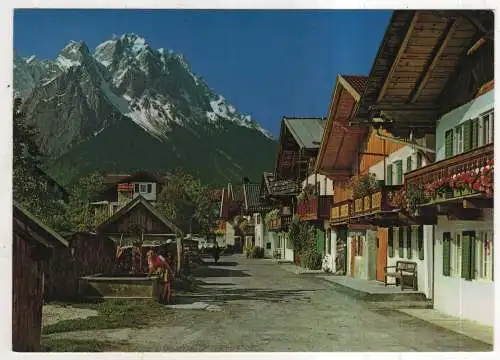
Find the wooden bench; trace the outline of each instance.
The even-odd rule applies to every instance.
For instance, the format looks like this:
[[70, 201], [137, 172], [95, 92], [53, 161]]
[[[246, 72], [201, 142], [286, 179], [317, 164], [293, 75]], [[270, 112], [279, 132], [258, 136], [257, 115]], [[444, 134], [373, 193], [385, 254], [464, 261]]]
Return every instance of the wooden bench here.
[[[383, 268], [385, 273], [384, 278], [385, 287], [388, 285], [387, 280], [388, 276], [396, 278], [396, 286], [401, 285], [401, 290], [403, 290], [405, 285], [405, 280], [410, 279], [412, 282], [412, 286], [413, 290], [417, 291], [417, 265], [415, 262], [405, 261], [397, 261], [395, 266], [388, 266]], [[395, 269], [389, 272], [388, 269]]]

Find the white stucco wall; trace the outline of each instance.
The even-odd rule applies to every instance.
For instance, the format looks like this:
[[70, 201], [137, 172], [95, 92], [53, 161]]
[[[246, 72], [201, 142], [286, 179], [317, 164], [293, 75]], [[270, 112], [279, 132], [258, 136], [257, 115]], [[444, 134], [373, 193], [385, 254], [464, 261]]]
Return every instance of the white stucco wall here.
[[493, 90], [453, 110], [446, 114], [438, 120], [436, 130], [436, 162], [445, 159], [445, 132], [457, 125], [458, 125], [470, 119], [473, 119], [493, 108], [495, 103], [494, 92]]
[[436, 242], [434, 263], [435, 267], [434, 308], [446, 314], [476, 321], [490, 326], [494, 326], [495, 312], [494, 314], [495, 295], [494, 282], [482, 280], [466, 280], [458, 277], [450, 276], [444, 276], [442, 269], [442, 259], [443, 249], [442, 244], [443, 232], [449, 232], [453, 233], [471, 230], [480, 231], [493, 231], [493, 209], [485, 209], [484, 221], [450, 221], [444, 216], [439, 216], [436, 228]]
[[322, 269], [327, 272], [332, 272], [333, 274], [336, 270], [335, 258], [336, 256], [336, 240], [337, 236], [335, 231], [333, 228], [328, 239], [325, 234], [325, 242], [329, 242], [330, 250], [330, 254], [325, 254], [323, 261]]
[[302, 188], [303, 188], [308, 184], [312, 184], [314, 185], [317, 181], [320, 185], [320, 195], [329, 195], [333, 196], [333, 181], [329, 179], [325, 176], [320, 174], [311, 174], [303, 181], [302, 182]]
[[[382, 160], [377, 163], [370, 168], [369, 172], [376, 175], [378, 180], [385, 180], [384, 176], [387, 165], [392, 164], [399, 160], [403, 160], [403, 174], [407, 172], [407, 159], [410, 155], [411, 157], [412, 170], [416, 169], [417, 159], [417, 150], [410, 146], [406, 146], [390, 154], [386, 159], [385, 162]], [[396, 185], [397, 175], [395, 166], [393, 166], [393, 173], [392, 177], [394, 186]], [[423, 156], [422, 161], [422, 166], [427, 166], [427, 161]]]
[[[259, 214], [254, 212], [253, 216], [253, 220], [255, 225], [255, 246], [258, 246], [262, 248], [265, 248], [264, 230], [264, 226], [263, 217]], [[257, 220], [260, 219], [259, 221]]]
[[[399, 257], [397, 232], [397, 227], [394, 236], [394, 256], [390, 258], [388, 253], [387, 255], [388, 259], [387, 264], [389, 266], [395, 266], [398, 260], [409, 261], [417, 263], [417, 281], [418, 291], [423, 292], [428, 299], [432, 299], [432, 275], [433, 267], [432, 269], [433, 261], [432, 257], [433, 255], [433, 238], [434, 226], [430, 225], [424, 225], [424, 259], [420, 260], [418, 256], [417, 238], [415, 232], [412, 236], [412, 242], [411, 247], [412, 255], [411, 259], [408, 259], [406, 245], [404, 251], [403, 258]], [[395, 280], [394, 278], [388, 278], [388, 284], [394, 284]]]
[[[133, 182], [131, 183], [134, 189], [133, 198], [136, 198], [139, 194], [143, 196], [146, 200], [152, 201], [156, 201], [157, 199], [157, 191], [156, 186], [157, 184], [153, 182]], [[147, 184], [151, 184], [152, 186], [152, 191], [149, 193], [141, 192], [139, 193], [135, 192], [135, 185], [137, 184], [141, 185], [146, 185], [146, 191], [147, 189]]]
[[230, 222], [228, 221], [226, 224], [225, 241], [226, 245], [229, 245], [234, 246], [235, 242], [235, 232], [234, 228]]

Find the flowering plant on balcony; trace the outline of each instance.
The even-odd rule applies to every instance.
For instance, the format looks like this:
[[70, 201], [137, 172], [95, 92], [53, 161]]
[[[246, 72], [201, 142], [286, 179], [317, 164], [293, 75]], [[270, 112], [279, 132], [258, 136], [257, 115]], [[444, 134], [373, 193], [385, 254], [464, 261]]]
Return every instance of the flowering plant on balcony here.
[[266, 225], [267, 225], [273, 221], [277, 220], [279, 215], [279, 211], [278, 209], [274, 209], [270, 211], [265, 215], [264, 221]]
[[368, 195], [379, 190], [380, 188], [380, 183], [377, 179], [376, 175], [372, 173], [369, 173], [362, 176], [354, 176], [351, 180], [351, 187], [353, 191], [353, 198], [360, 198]]
[[474, 169], [454, 174], [441, 178], [440, 178], [425, 185], [424, 189], [426, 197], [431, 197], [455, 190], [466, 190], [484, 193], [488, 197], [493, 197], [493, 180], [494, 166], [493, 159], [489, 159], [484, 166]]
[[316, 186], [312, 184], [306, 184], [299, 195], [297, 197], [298, 202], [306, 201], [315, 195], [316, 195]]

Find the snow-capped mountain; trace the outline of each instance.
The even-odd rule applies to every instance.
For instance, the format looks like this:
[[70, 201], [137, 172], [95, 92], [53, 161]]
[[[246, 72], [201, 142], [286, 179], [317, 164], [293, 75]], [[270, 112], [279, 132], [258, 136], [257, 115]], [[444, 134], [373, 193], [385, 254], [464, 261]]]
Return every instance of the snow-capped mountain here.
[[14, 58], [14, 92], [24, 99], [27, 119], [40, 128], [40, 148], [53, 159], [58, 158], [85, 142], [101, 135], [103, 131], [125, 121], [131, 121], [161, 143], [168, 144], [176, 140], [180, 129], [199, 139], [214, 136], [230, 129], [245, 128], [256, 139], [262, 138], [274, 146], [273, 136], [247, 115], [242, 115], [222, 96], [210, 89], [203, 79], [192, 72], [187, 61], [182, 55], [169, 50], [152, 48], [145, 39], [134, 34], [126, 34], [103, 42], [92, 52], [84, 42], [70, 41], [54, 60], [39, 60], [34, 56], [23, 58], [16, 54]]

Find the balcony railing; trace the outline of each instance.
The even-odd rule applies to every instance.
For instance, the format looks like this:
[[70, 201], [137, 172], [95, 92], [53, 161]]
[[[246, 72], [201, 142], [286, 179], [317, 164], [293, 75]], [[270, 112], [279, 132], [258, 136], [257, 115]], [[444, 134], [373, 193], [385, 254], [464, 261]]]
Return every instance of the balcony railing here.
[[392, 185], [394, 186], [383, 185], [379, 190], [372, 193], [366, 196], [353, 199], [353, 205], [351, 211], [352, 216], [357, 216], [371, 214], [384, 211], [389, 211], [393, 210], [397, 208], [393, 203], [394, 198], [396, 194], [402, 187], [402, 185]]
[[493, 160], [494, 156], [494, 144], [490, 144], [434, 163], [405, 174], [405, 185], [407, 188], [411, 186], [422, 186], [449, 179], [455, 175], [469, 171], [476, 171], [487, 165], [489, 161]]
[[309, 199], [301, 201], [297, 206], [297, 213], [302, 220], [312, 220], [329, 219], [331, 210], [332, 200], [332, 195], [323, 195], [321, 196], [315, 196]]
[[352, 200], [347, 200], [336, 203], [332, 205], [330, 217], [330, 222], [334, 224], [336, 223], [340, 223], [348, 220], [351, 214]]
[[281, 215], [283, 216], [279, 216], [275, 219], [270, 221], [268, 225], [268, 230], [271, 231], [275, 231], [286, 230], [290, 224], [292, 220], [292, 215]]

